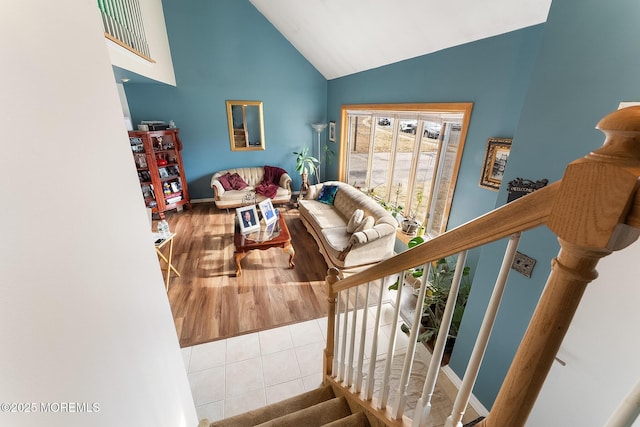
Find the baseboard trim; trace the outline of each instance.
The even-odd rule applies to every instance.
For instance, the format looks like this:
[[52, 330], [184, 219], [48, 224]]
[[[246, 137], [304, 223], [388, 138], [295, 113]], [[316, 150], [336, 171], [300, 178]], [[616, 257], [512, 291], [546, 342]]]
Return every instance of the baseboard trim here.
[[[452, 369], [448, 365], [441, 368], [441, 370], [447, 377], [455, 386], [459, 390], [462, 384], [462, 381]], [[469, 403], [478, 414], [485, 417], [489, 415], [489, 410], [487, 410], [481, 402], [472, 394], [469, 399]]]
[[[199, 199], [191, 199], [191, 203], [197, 204], [198, 203], [208, 203], [215, 202], [215, 198], [203, 198]], [[296, 195], [300, 192], [292, 192], [292, 195]]]
[[208, 203], [213, 202], [216, 200], [213, 198], [204, 198], [202, 199], [191, 199], [191, 203], [197, 204], [198, 203]]

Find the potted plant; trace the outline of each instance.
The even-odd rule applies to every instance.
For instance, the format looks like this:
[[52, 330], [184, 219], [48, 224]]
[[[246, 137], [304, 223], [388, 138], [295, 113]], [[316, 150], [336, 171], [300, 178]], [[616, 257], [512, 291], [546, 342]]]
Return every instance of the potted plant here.
[[[427, 288], [424, 301], [418, 340], [433, 346], [442, 322], [442, 318], [448, 298], [455, 271], [455, 261], [442, 258], [432, 263], [429, 277], [426, 284]], [[451, 324], [447, 339], [447, 346], [449, 353], [455, 342], [471, 288], [469, 266], [464, 268]], [[413, 286], [421, 286], [424, 272], [421, 268], [411, 269], [409, 278], [404, 281]], [[423, 237], [416, 237], [408, 243], [409, 248], [424, 242]], [[389, 290], [398, 290], [399, 279], [389, 287]], [[402, 331], [409, 332], [409, 326], [402, 324]]]
[[401, 214], [403, 210], [403, 206], [390, 203], [386, 202], [383, 200], [379, 200], [378, 203], [384, 208], [388, 211], [391, 212], [392, 216], [397, 219], [398, 214]]
[[[443, 258], [434, 263], [432, 266], [425, 299], [423, 306], [423, 312], [421, 322], [423, 329], [417, 339], [422, 342], [431, 342], [435, 339], [439, 330], [455, 271], [455, 263], [449, 261]], [[459, 290], [448, 335], [448, 344], [452, 346], [456, 339], [462, 318], [463, 313], [469, 296], [471, 286], [469, 277], [470, 271], [470, 267], [464, 267]]]
[[422, 190], [419, 190], [416, 195], [416, 210], [412, 210], [409, 214], [409, 216], [403, 220], [401, 226], [404, 233], [409, 235], [413, 235], [417, 233], [422, 224], [415, 218], [417, 210], [418, 210], [423, 200], [424, 194]]
[[396, 203], [387, 202], [376, 194], [375, 188], [370, 188], [366, 191], [369, 197], [373, 199], [381, 206], [386, 210], [390, 212], [394, 218], [398, 219], [398, 215], [401, 214], [404, 208], [403, 206]]
[[301, 151], [292, 153], [296, 156], [296, 170], [300, 173], [302, 181], [301, 192], [308, 190], [309, 184], [308, 176], [316, 173], [317, 168], [319, 164], [319, 160], [308, 153], [309, 147], [303, 147]]
[[412, 211], [409, 216], [409, 217], [404, 219], [402, 222], [402, 231], [406, 234], [411, 235], [416, 234], [417, 231], [421, 224], [420, 222], [415, 219], [415, 213]]

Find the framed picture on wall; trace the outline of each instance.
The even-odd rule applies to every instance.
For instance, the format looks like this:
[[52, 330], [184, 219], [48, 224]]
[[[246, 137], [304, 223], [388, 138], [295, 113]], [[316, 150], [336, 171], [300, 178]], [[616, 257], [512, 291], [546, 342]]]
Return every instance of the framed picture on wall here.
[[336, 140], [336, 125], [335, 121], [330, 121], [329, 123], [328, 140], [331, 142], [335, 142]]
[[512, 143], [512, 138], [489, 138], [487, 144], [480, 182], [480, 186], [486, 188], [497, 191], [500, 187], [508, 159]]

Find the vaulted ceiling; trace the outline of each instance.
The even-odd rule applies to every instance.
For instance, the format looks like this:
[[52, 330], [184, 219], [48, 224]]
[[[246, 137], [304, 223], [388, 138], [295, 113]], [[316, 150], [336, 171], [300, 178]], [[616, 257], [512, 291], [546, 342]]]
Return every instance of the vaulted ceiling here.
[[551, 0], [449, 0], [249, 0], [326, 79], [332, 79], [434, 52], [454, 46], [546, 22]]

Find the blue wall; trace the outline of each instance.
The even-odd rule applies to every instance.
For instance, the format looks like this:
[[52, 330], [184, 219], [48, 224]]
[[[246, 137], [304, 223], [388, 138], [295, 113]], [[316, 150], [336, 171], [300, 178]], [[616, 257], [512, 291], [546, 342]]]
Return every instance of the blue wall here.
[[[184, 144], [183, 157], [191, 197], [195, 199], [213, 197], [209, 179], [215, 171], [231, 167], [273, 165], [286, 169], [294, 179], [293, 188], [299, 189], [300, 178], [295, 169], [295, 158], [292, 153], [306, 145], [312, 147], [315, 134], [309, 124], [326, 120], [327, 80], [246, 0], [163, 0], [163, 6], [177, 82], [176, 88], [158, 84], [127, 84], [125, 89], [134, 124], [144, 120], [174, 120], [180, 129], [181, 138]], [[226, 114], [225, 100], [258, 100], [263, 102], [266, 151], [231, 152]]]
[[[315, 137], [310, 122], [336, 120], [338, 130], [341, 104], [428, 102], [474, 102], [474, 107], [448, 228], [455, 227], [506, 202], [506, 190], [496, 193], [478, 186], [486, 140], [490, 137], [515, 137], [504, 183], [518, 177], [557, 180], [568, 162], [601, 145], [603, 137], [592, 127], [622, 100], [640, 100], [640, 86], [637, 82], [640, 66], [635, 42], [640, 36], [636, 21], [640, 13], [640, 4], [630, 0], [581, 0], [554, 0], [547, 23], [327, 82], [246, 0], [188, 1], [167, 0], [163, 2], [178, 87], [140, 84], [125, 86], [134, 122], [145, 119], [176, 120], [185, 144], [184, 161], [193, 198], [212, 197], [208, 182], [213, 171], [234, 166], [274, 164], [289, 170], [299, 186], [291, 152], [304, 145], [313, 146]], [[531, 279], [512, 273], [474, 393], [490, 408], [548, 275], [551, 258], [557, 253], [558, 244], [547, 229], [524, 233], [519, 250], [539, 260]], [[450, 366], [462, 377], [506, 244], [500, 241], [474, 253], [470, 262], [474, 270], [473, 288]], [[230, 152], [224, 101], [228, 99], [263, 100], [265, 111], [266, 152]], [[323, 174], [329, 179], [337, 176], [336, 161]]]
[[[554, 0], [549, 15], [511, 151], [504, 182], [520, 177], [536, 180], [546, 178], [553, 182], [561, 177], [567, 163], [602, 145], [605, 137], [593, 127], [603, 116], [616, 109], [620, 101], [640, 101], [640, 86], [637, 81], [640, 70], [640, 56], [637, 51], [637, 41], [640, 37], [637, 19], [640, 14], [640, 3], [630, 0], [588, 1]], [[557, 253], [559, 246], [551, 232], [544, 228], [524, 233], [518, 250], [538, 260], [531, 280], [516, 273], [510, 275], [505, 295], [474, 392], [487, 407], [491, 406], [536, 304], [550, 270], [550, 261]], [[450, 365], [459, 374], [463, 372], [482, 318], [505, 246], [497, 243], [482, 250], [480, 262], [456, 347]], [[496, 206], [505, 203], [507, 195], [505, 189], [501, 189]]]
[[[474, 102], [473, 110], [448, 227], [452, 228], [492, 209], [496, 200], [496, 192], [478, 186], [487, 137], [510, 137], [514, 134], [527, 88], [542, 28], [536, 26], [486, 39], [330, 81], [328, 91], [328, 120], [335, 120], [339, 130], [340, 108], [344, 104], [379, 103], [446, 102]], [[327, 173], [333, 177], [337, 176], [337, 161]]]
[[[515, 131], [530, 78], [543, 26], [535, 26], [486, 39], [330, 81], [328, 91], [328, 120], [336, 120], [338, 130], [340, 125], [340, 109], [343, 104], [435, 102], [474, 102], [471, 120], [448, 224], [449, 229], [462, 224], [494, 208], [498, 193], [478, 186], [488, 137], [512, 137]], [[480, 249], [469, 252], [468, 261], [473, 276], [476, 270]], [[327, 176], [337, 177], [337, 161], [327, 171]]]

